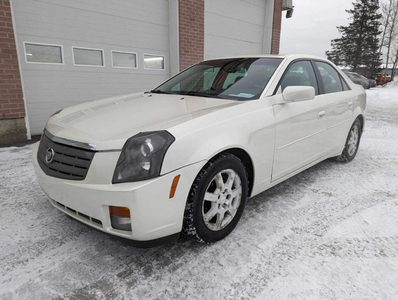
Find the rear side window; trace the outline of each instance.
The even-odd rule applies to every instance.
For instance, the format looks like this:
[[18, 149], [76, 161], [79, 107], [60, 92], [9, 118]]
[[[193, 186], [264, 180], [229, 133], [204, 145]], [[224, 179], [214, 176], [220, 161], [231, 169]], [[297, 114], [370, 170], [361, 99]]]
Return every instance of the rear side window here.
[[350, 90], [350, 89], [347, 84], [343, 78], [341, 78], [342, 83], [343, 87], [343, 90], [346, 91]]
[[285, 74], [281, 83], [282, 91], [289, 86], [310, 86], [314, 87], [316, 96], [319, 95], [317, 82], [314, 70], [310, 61], [298, 61], [289, 66], [289, 68]]
[[330, 65], [326, 63], [320, 62], [315, 62], [316, 65], [320, 73], [322, 80], [324, 84], [325, 92], [326, 94], [331, 93], [339, 92], [343, 91], [343, 87], [341, 78], [337, 71]]

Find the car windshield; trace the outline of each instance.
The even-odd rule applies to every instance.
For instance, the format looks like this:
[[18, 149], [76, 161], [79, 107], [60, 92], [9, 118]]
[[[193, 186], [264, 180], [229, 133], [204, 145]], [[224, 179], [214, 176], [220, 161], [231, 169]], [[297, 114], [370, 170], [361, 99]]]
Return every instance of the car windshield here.
[[182, 72], [169, 80], [150, 92], [154, 93], [176, 94], [219, 98], [223, 99], [242, 100], [258, 99], [275, 71], [283, 59], [279, 58], [236, 58], [234, 59], [223, 59], [207, 61], [197, 64]]

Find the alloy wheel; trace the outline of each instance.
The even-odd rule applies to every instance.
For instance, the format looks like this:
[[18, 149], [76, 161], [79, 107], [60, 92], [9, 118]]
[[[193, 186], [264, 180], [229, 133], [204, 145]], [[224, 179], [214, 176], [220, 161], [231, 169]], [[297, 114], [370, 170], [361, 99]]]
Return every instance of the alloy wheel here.
[[348, 147], [348, 153], [351, 157], [355, 153], [358, 145], [359, 137], [359, 130], [357, 126], [353, 126], [350, 132], [350, 134], [347, 145]]
[[242, 195], [242, 184], [241, 179], [235, 171], [231, 169], [226, 169], [217, 173], [210, 182], [206, 190], [202, 204], [202, 217], [206, 227], [213, 231], [217, 231], [221, 230], [230, 224], [237, 212], [241, 203]]

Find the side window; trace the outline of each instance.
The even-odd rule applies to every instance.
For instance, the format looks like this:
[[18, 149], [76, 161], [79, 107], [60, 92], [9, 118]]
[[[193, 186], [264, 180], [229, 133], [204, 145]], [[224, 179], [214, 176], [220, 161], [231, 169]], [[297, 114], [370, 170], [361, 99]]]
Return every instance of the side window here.
[[285, 74], [281, 83], [282, 91], [289, 86], [310, 86], [314, 87], [316, 95], [319, 95], [317, 82], [314, 70], [310, 61], [299, 61], [292, 64], [289, 68]]
[[341, 80], [340, 76], [336, 70], [330, 65], [326, 63], [320, 62], [315, 62], [318, 69], [321, 75], [322, 80], [324, 84], [325, 92], [326, 94], [331, 93], [339, 92], [343, 91], [342, 81]]
[[343, 86], [343, 90], [346, 91], [350, 90], [350, 89], [346, 82], [342, 77], [341, 79]]

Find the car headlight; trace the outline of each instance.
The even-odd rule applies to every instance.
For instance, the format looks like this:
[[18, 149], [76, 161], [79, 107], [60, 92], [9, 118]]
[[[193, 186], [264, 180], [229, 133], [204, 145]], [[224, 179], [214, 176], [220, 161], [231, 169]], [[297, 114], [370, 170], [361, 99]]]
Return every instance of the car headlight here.
[[160, 131], [156, 132], [148, 132], [140, 133], [127, 140], [123, 148], [115, 169], [112, 182], [117, 183], [139, 181], [149, 179], [160, 175], [161, 168], [164, 157], [169, 146], [173, 143], [175, 139], [171, 134], [166, 131]]

